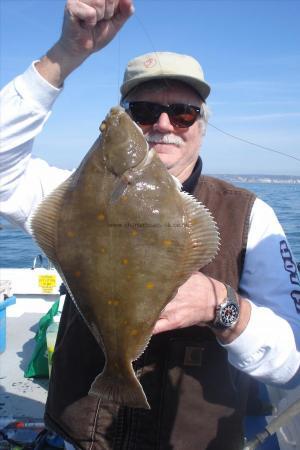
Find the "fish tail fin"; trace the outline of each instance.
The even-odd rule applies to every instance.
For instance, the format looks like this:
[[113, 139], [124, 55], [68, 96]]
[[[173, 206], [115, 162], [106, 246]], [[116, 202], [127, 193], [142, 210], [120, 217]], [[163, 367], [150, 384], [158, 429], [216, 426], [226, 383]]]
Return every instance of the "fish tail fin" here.
[[103, 398], [103, 400], [110, 401], [128, 406], [134, 408], [150, 409], [150, 407], [142, 387], [136, 376], [131, 365], [129, 369], [125, 374], [124, 371], [109, 370], [109, 367], [105, 368], [103, 372], [97, 376], [93, 382], [88, 394]]

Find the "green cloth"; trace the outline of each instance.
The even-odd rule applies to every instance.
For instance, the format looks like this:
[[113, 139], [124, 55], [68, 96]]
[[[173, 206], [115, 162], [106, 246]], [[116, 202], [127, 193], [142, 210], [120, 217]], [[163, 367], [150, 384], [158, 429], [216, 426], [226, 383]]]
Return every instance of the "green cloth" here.
[[59, 305], [59, 300], [57, 300], [52, 306], [48, 312], [40, 319], [39, 324], [39, 328], [36, 334], [35, 339], [36, 343], [34, 351], [32, 357], [24, 374], [24, 376], [28, 378], [39, 377], [49, 377], [48, 360], [48, 356], [46, 338], [46, 332], [48, 327], [51, 323], [54, 317], [57, 313]]

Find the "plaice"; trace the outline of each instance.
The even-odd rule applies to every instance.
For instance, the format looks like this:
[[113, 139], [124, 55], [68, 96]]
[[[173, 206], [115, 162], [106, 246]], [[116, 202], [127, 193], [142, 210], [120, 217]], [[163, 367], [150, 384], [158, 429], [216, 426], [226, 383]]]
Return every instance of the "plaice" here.
[[190, 195], [180, 191], [179, 185], [168, 172], [154, 151], [149, 149], [141, 131], [121, 107], [114, 107], [100, 127], [102, 132], [75, 172], [39, 205], [31, 222], [33, 234], [38, 243], [52, 261], [64, 280], [71, 296], [106, 357], [106, 362], [103, 372], [97, 376], [92, 385], [89, 394], [132, 407], [150, 408], [144, 393], [131, 364], [144, 350], [151, 337], [153, 327], [162, 310], [192, 273], [209, 263], [217, 253], [219, 238], [215, 223], [208, 210]]

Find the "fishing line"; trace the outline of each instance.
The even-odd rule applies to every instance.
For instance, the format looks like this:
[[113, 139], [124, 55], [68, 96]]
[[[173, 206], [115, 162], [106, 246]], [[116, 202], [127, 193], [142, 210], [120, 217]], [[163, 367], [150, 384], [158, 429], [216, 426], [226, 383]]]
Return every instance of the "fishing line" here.
[[121, 57], [121, 46], [120, 37], [120, 33], [118, 33], [118, 37], [117, 41], [118, 45], [117, 52], [117, 68], [118, 66], [117, 73], [117, 99], [116, 104], [120, 103], [119, 102], [120, 84], [120, 75]]
[[[149, 42], [152, 49], [152, 51], [155, 55], [157, 59], [159, 65], [161, 69], [162, 69], [159, 56], [151, 37], [139, 16], [138, 16], [136, 12], [133, 17], [135, 19], [136, 19], [145, 35]], [[164, 79], [166, 86], [170, 86], [168, 79]], [[134, 92], [134, 87], [133, 89], [130, 93]]]
[[161, 66], [158, 54], [156, 50], [153, 42], [150, 35], [147, 30], [140, 18], [139, 18], [137, 14], [134, 15], [136, 16], [134, 16], [138, 22], [148, 40], [152, 48], [153, 53], [155, 54], [158, 60], [160, 66], [161, 68]]
[[[251, 141], [247, 139], [236, 136], [219, 128], [211, 123], [207, 121], [207, 124], [221, 133], [233, 139], [238, 140], [247, 144], [254, 146], [263, 150], [278, 154], [297, 161], [300, 162], [300, 158], [278, 150]], [[133, 17], [136, 19], [148, 40], [152, 48], [153, 53], [156, 55], [158, 63], [161, 67], [159, 56], [155, 48], [154, 44], [150, 35], [147, 30], [142, 21], [136, 13]], [[168, 81], [169, 80], [165, 79], [166, 85], [168, 85]]]
[[243, 138], [236, 136], [221, 129], [209, 122], [207, 122], [210, 126], [218, 131], [223, 134], [232, 138], [248, 144], [262, 149], [270, 152], [279, 154], [286, 157], [293, 159], [299, 162], [300, 162], [300, 158], [294, 156], [278, 150], [274, 149], [270, 147], [264, 146]]

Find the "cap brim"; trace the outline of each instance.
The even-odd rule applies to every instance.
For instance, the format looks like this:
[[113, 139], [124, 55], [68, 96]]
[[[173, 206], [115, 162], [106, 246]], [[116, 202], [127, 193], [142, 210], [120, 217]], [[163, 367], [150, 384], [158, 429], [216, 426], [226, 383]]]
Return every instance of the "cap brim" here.
[[122, 97], [122, 99], [127, 96], [130, 91], [139, 85], [147, 81], [150, 81], [156, 79], [161, 79], [163, 78], [176, 80], [181, 81], [194, 88], [198, 93], [203, 100], [206, 100], [209, 94], [211, 89], [209, 85], [203, 81], [187, 76], [172, 74], [158, 74], [156, 75], [137, 77], [127, 82], [123, 83], [120, 89]]

